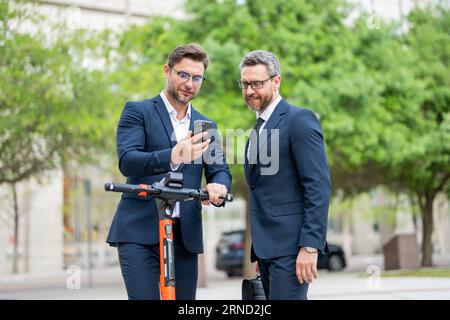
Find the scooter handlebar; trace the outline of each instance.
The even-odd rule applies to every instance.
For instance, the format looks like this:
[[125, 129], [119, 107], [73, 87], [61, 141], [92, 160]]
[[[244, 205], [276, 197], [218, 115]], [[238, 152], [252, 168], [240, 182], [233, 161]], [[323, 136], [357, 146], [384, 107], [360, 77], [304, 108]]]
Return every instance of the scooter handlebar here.
[[[111, 183], [109, 182], [104, 184], [105, 191], [113, 192], [132, 193], [136, 193], [138, 194], [143, 192], [152, 195], [160, 195], [165, 198], [175, 198], [179, 200], [187, 200], [191, 199], [200, 201], [209, 199], [209, 194], [205, 191], [197, 189], [175, 188], [155, 186], [139, 185], [126, 184], [116, 183]], [[225, 196], [220, 198], [227, 202], [233, 201], [233, 195], [229, 193]]]
[[149, 186], [136, 185], [128, 184], [114, 183], [108, 182], [104, 184], [105, 191], [119, 192], [126, 193], [132, 193], [147, 192], [151, 194], [155, 193], [155, 190]]

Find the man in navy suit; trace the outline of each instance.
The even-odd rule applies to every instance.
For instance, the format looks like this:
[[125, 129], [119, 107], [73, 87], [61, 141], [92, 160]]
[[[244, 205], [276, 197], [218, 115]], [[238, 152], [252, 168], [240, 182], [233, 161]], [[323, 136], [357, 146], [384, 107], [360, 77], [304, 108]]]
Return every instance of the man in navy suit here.
[[241, 79], [238, 81], [248, 108], [256, 113], [257, 120], [246, 148], [245, 172], [250, 194], [250, 213], [252, 244], [252, 262], [257, 261], [257, 272], [260, 272], [265, 294], [268, 299], [307, 299], [308, 286], [317, 276], [317, 263], [318, 251], [327, 252], [326, 235], [328, 210], [331, 188], [321, 129], [316, 115], [310, 110], [293, 106], [281, 97], [279, 92], [281, 81], [280, 62], [272, 52], [257, 50], [247, 54], [240, 63]]
[[[203, 48], [195, 44], [187, 44], [175, 48], [170, 54], [164, 68], [166, 87], [159, 95], [153, 98], [136, 102], [129, 102], [125, 105], [117, 129], [117, 142], [119, 169], [129, 184], [151, 184], [161, 180], [167, 172], [178, 170], [184, 174], [184, 187], [199, 189], [204, 171], [207, 184], [205, 189], [209, 194], [209, 200], [202, 202], [207, 205], [224, 206], [220, 198], [230, 192], [231, 176], [222, 151], [217, 153], [221, 157], [214, 162], [202, 160], [202, 155], [208, 150], [220, 151], [220, 144], [209, 141], [195, 143], [202, 139], [202, 133], [192, 136], [195, 120], [210, 120], [194, 109], [190, 102], [199, 92], [208, 64], [208, 57]], [[107, 241], [110, 245], [117, 246], [121, 269], [129, 299], [160, 299], [159, 282], [160, 269], [159, 250], [158, 212], [155, 199], [149, 196], [144, 197], [129, 193], [123, 193], [111, 225]], [[194, 201], [176, 203], [173, 214], [173, 227], [175, 258], [176, 299], [195, 300], [198, 273], [198, 254], [203, 252], [202, 231], [202, 204]]]

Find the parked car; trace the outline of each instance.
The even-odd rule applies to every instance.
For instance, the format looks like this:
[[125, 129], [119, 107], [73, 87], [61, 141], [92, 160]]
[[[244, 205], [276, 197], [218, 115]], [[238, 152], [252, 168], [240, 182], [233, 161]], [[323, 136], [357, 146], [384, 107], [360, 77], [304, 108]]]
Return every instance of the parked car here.
[[[216, 247], [216, 268], [219, 270], [225, 271], [229, 277], [236, 276], [243, 276], [243, 265], [245, 248], [244, 241], [244, 230], [236, 230], [223, 233]], [[328, 243], [330, 253], [324, 254], [319, 252], [318, 257], [318, 269], [327, 269], [330, 271], [340, 271], [346, 267], [346, 261], [344, 251], [340, 245]]]

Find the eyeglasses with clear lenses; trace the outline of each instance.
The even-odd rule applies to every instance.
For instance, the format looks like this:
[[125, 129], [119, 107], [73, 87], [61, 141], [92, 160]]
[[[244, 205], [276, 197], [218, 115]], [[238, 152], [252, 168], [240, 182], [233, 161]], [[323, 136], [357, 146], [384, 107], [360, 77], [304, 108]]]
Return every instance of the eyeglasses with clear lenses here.
[[238, 84], [241, 89], [246, 89], [250, 86], [253, 89], [259, 89], [263, 87], [265, 82], [269, 81], [270, 80], [276, 76], [277, 75], [274, 75], [264, 80], [255, 81], [247, 82], [239, 80], [238, 79]]
[[180, 79], [187, 82], [192, 77], [193, 84], [194, 83], [198, 84], [202, 83], [202, 81], [206, 80], [206, 78], [200, 75], [196, 75], [192, 76], [188, 73], [183, 71], [179, 71], [174, 68], [173, 66], [169, 66], [170, 68], [174, 70]]

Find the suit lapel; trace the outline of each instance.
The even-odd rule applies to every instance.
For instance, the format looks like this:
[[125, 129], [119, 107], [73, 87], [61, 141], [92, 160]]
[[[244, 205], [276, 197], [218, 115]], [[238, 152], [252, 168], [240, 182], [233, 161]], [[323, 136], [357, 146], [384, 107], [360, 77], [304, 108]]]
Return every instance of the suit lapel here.
[[276, 107], [263, 129], [268, 134], [262, 134], [260, 137], [260, 143], [258, 152], [258, 154], [261, 149], [267, 142], [270, 138], [272, 129], [274, 129], [278, 127], [278, 125], [286, 111], [285, 101], [282, 99]]
[[[282, 119], [286, 111], [287, 102], [283, 98], [275, 108], [273, 112], [263, 129], [265, 133], [261, 132], [259, 143], [258, 154], [262, 149], [270, 138], [272, 129], [276, 129], [279, 123]], [[253, 174], [255, 167], [259, 167], [259, 163], [254, 165], [250, 165], [250, 171], [249, 176]]]
[[191, 117], [190, 122], [189, 129], [194, 135], [194, 122], [199, 119], [200, 119], [200, 115], [198, 111], [194, 109], [194, 108], [191, 104]]
[[[171, 122], [169, 114], [162, 98], [159, 95], [152, 100], [155, 104], [155, 108], [157, 111], [160, 117], [164, 127], [167, 135], [172, 147], [173, 147], [177, 144], [176, 138], [174, 134], [174, 129]], [[173, 137], [176, 140], [172, 140]]]
[[244, 169], [247, 182], [247, 183], [249, 182], [250, 170], [250, 165], [248, 161], [247, 155], [249, 144], [249, 140], [251, 139], [248, 139], [246, 143], [244, 157]]

